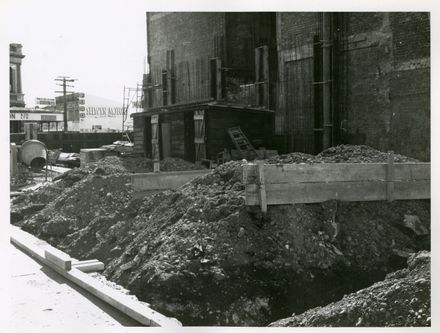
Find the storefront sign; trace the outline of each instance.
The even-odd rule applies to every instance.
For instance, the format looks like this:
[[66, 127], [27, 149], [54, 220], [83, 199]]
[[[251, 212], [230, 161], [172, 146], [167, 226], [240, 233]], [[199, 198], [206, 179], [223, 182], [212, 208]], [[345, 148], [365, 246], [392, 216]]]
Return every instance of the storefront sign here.
[[85, 115], [87, 116], [102, 117], [115, 117], [122, 116], [124, 110], [120, 107], [86, 107], [85, 110]]
[[38, 98], [37, 96], [36, 100], [36, 104], [38, 105], [45, 106], [55, 106], [55, 99], [53, 98]]
[[10, 120], [23, 121], [63, 121], [63, 114], [57, 113], [56, 114], [46, 113], [42, 114], [41, 112], [15, 112], [11, 111], [10, 114]]

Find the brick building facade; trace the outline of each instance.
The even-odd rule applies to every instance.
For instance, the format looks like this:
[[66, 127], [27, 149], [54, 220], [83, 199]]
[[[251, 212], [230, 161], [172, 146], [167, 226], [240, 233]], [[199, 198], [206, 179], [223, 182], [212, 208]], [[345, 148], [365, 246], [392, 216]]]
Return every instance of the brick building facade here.
[[[331, 13], [309, 12], [252, 13], [188, 12], [184, 13], [147, 13], [147, 29], [149, 72], [144, 81], [145, 111], [134, 116], [136, 148], [149, 154], [150, 150], [151, 131], [149, 122], [151, 115], [159, 114], [166, 137], [170, 131], [168, 154], [192, 160], [194, 156], [189, 144], [195, 141], [194, 128], [194, 111], [206, 110], [204, 121], [206, 157], [211, 158], [224, 148], [231, 148], [232, 144], [226, 133], [227, 126], [242, 125], [255, 144], [285, 152], [297, 151], [317, 153], [330, 146], [342, 143], [366, 144], [381, 150], [391, 150], [423, 160], [430, 160], [430, 13], [420, 12], [393, 12]], [[251, 127], [249, 118], [256, 122]]]
[[[331, 144], [345, 143], [366, 144], [382, 150], [391, 150], [427, 161], [430, 157], [430, 22], [429, 13], [383, 13], [327, 13], [329, 24], [325, 28], [322, 13], [277, 13], [280, 86], [276, 113], [275, 130], [289, 151], [319, 152], [323, 148], [319, 141], [324, 125], [317, 126], [322, 115], [323, 93], [322, 85], [328, 84], [330, 88], [331, 121], [329, 125], [332, 137]], [[331, 74], [330, 82], [322, 83], [319, 74], [323, 67], [322, 50], [326, 42], [322, 40], [324, 28], [329, 29], [330, 66]]]
[[[215, 159], [218, 153], [234, 147], [227, 131], [229, 127], [240, 126], [255, 146], [270, 146], [272, 132], [273, 106], [269, 97], [269, 90], [276, 86], [270, 87], [268, 72], [269, 62], [276, 58], [275, 13], [226, 13], [212, 12], [160, 13], [147, 13], [147, 41], [149, 72], [144, 79], [144, 112], [133, 115], [134, 121], [135, 149], [153, 157], [157, 145], [160, 157], [178, 157], [193, 161], [208, 159]], [[272, 47], [273, 57], [268, 56], [268, 49]]]

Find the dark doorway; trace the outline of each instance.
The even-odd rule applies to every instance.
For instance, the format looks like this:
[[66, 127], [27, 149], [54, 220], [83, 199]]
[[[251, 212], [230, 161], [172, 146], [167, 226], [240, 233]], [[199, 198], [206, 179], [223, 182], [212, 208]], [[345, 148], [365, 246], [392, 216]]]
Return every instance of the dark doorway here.
[[194, 112], [185, 112], [184, 115], [184, 159], [191, 162], [195, 162], [195, 145], [194, 140], [195, 136], [194, 121]]
[[145, 157], [150, 158], [152, 158], [152, 145], [151, 141], [152, 137], [151, 126], [151, 117], [146, 117], [145, 119], [144, 132], [144, 149]]

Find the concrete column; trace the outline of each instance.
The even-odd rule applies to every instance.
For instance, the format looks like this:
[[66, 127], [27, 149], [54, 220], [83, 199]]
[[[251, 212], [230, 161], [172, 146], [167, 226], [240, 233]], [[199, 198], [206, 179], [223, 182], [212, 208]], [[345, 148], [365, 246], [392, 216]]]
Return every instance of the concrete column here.
[[21, 64], [17, 64], [16, 74], [16, 78], [17, 82], [16, 81], [17, 88], [17, 92], [18, 94], [22, 94], [22, 90], [21, 75]]

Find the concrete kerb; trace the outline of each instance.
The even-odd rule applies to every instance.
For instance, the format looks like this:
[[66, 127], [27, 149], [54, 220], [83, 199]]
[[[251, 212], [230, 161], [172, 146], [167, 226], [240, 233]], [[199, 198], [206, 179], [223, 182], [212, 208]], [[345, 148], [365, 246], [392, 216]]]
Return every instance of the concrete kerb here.
[[26, 232], [12, 225], [10, 241], [24, 252], [48, 266], [64, 277], [81, 287], [100, 299], [144, 325], [149, 326], [168, 327], [172, 328], [181, 327], [182, 325], [177, 319], [168, 317], [150, 308], [147, 303], [143, 303], [100, 283], [99, 281], [76, 268], [74, 264], [79, 262], [71, 257], [71, 269], [62, 269], [59, 259], [53, 261], [46, 258], [45, 254], [50, 253], [58, 258], [60, 253], [63, 260], [68, 261], [70, 257], [66, 254], [43, 241]]

